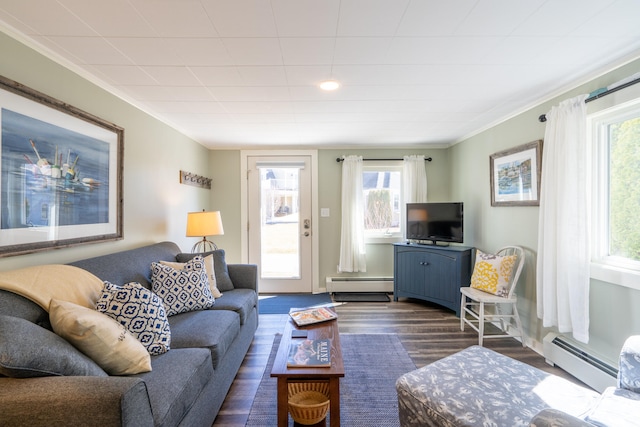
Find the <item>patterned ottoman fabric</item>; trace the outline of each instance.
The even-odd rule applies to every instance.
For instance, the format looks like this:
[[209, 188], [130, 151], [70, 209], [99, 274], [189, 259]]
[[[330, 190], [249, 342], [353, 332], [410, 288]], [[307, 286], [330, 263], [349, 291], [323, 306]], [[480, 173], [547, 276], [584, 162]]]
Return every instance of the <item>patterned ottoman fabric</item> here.
[[583, 417], [599, 397], [597, 393], [480, 346], [473, 346], [424, 367], [408, 373], [399, 378], [396, 385], [398, 395], [400, 424], [404, 426], [430, 426], [437, 427], [464, 426], [500, 427], [505, 426], [528, 426], [533, 417], [541, 410], [547, 408], [558, 409], [578, 417]]

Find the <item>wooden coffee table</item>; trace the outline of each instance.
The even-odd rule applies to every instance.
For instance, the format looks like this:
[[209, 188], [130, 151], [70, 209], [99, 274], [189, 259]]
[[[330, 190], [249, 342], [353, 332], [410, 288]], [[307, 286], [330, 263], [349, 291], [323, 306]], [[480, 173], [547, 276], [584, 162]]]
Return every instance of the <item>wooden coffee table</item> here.
[[[330, 402], [330, 427], [340, 427], [340, 378], [344, 376], [344, 367], [340, 343], [337, 320], [333, 320], [303, 327], [297, 327], [291, 319], [289, 319], [284, 330], [271, 373], [271, 377], [277, 377], [277, 405], [278, 427], [284, 427], [288, 426], [288, 382], [315, 381], [325, 381], [329, 382]], [[331, 367], [307, 368], [287, 368], [287, 361], [288, 352], [292, 339], [291, 334], [295, 330], [307, 330], [307, 339], [331, 339]]]

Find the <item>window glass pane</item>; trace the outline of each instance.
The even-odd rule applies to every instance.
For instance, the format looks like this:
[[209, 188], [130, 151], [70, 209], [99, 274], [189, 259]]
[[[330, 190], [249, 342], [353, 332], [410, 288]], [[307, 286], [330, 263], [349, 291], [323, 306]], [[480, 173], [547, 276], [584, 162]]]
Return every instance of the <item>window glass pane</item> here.
[[623, 120], [609, 125], [608, 129], [609, 147], [609, 164], [610, 168], [609, 179], [609, 256], [620, 257], [640, 262], [640, 114], [634, 118]]
[[378, 234], [387, 235], [401, 233], [401, 202], [401, 171], [383, 170], [372, 171], [370, 170], [363, 172], [363, 185], [365, 209], [365, 233], [370, 234]]

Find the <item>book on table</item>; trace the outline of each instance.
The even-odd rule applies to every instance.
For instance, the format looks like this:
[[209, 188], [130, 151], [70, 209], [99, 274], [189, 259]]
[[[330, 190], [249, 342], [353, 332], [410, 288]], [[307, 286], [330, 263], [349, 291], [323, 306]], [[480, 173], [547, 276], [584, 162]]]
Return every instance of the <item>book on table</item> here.
[[337, 314], [332, 310], [325, 307], [311, 307], [313, 308], [299, 309], [295, 308], [291, 309], [289, 315], [298, 326], [303, 326], [322, 322], [332, 320], [337, 318]]
[[305, 339], [303, 340], [292, 340], [290, 345], [287, 362], [287, 367], [296, 368], [307, 367], [311, 368], [324, 367], [331, 367], [331, 339]]

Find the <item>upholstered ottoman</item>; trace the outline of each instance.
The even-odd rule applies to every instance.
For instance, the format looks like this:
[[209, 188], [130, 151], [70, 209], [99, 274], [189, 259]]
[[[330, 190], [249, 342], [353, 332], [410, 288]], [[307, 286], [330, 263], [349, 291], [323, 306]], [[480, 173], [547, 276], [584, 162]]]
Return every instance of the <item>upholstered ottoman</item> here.
[[435, 427], [464, 426], [500, 427], [505, 426], [527, 426], [536, 414], [546, 408], [554, 408], [580, 418], [594, 405], [599, 397], [598, 393], [480, 346], [473, 346], [421, 368], [403, 375], [396, 382], [399, 407], [400, 426], [431, 426]]

